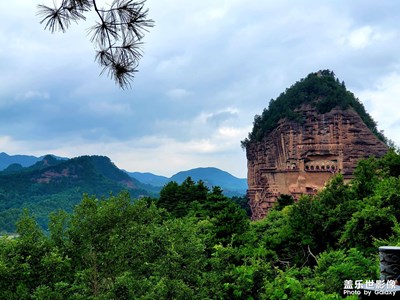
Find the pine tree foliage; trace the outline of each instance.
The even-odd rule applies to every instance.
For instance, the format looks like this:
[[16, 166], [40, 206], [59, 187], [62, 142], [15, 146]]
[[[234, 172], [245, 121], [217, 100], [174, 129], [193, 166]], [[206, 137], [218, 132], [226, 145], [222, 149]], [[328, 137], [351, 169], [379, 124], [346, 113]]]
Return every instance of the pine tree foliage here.
[[105, 72], [122, 88], [130, 87], [131, 82], [136, 72], [142, 53], [141, 47], [144, 34], [150, 28], [154, 26], [154, 21], [148, 18], [148, 9], [145, 8], [145, 1], [119, 0], [114, 0], [108, 8], [100, 8], [97, 0], [62, 0], [60, 4], [54, 3], [54, 7], [42, 5], [38, 5], [38, 15], [42, 18], [41, 23], [45, 23], [45, 29], [49, 30], [53, 33], [57, 31], [66, 32], [72, 22], [86, 21], [85, 14], [91, 11], [96, 13], [98, 20], [88, 31], [91, 36], [91, 41], [96, 45], [96, 60], [103, 69], [101, 73]]
[[385, 137], [382, 132], [378, 131], [376, 122], [372, 118], [366, 111], [362, 103], [355, 97], [353, 93], [347, 90], [344, 82], [339, 80], [335, 75], [333, 71], [327, 70], [322, 70], [315, 73], [311, 73], [306, 77], [297, 82], [288, 88], [275, 99], [271, 99], [267, 108], [263, 110], [262, 114], [254, 116], [253, 128], [246, 139], [242, 143], [242, 147], [245, 148], [252, 143], [262, 141], [263, 137], [277, 127], [279, 121], [285, 119], [303, 124], [304, 120], [304, 116], [297, 110], [303, 105], [309, 105], [314, 108], [320, 114], [328, 113], [335, 108], [345, 109], [352, 108], [361, 118], [367, 126], [378, 138], [386, 143], [391, 143]]

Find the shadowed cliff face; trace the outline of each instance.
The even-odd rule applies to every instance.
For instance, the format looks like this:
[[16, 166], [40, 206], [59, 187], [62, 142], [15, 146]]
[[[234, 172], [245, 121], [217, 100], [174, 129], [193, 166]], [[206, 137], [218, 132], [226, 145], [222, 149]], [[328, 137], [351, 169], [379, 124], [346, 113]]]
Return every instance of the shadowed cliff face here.
[[328, 112], [321, 114], [317, 112], [316, 108], [309, 105], [303, 105], [295, 112], [302, 116], [302, 122], [290, 121], [286, 118], [280, 120], [276, 128], [264, 135], [261, 141], [254, 141], [247, 144], [246, 149], [248, 164], [248, 194], [252, 211], [252, 219], [262, 219], [280, 195], [285, 194], [293, 195], [296, 200], [302, 194], [313, 194], [323, 187], [328, 180], [337, 172], [342, 173], [346, 179], [350, 179], [358, 161], [369, 156], [375, 156], [380, 157], [388, 151], [386, 144], [375, 136], [352, 107], [345, 109], [334, 108]]

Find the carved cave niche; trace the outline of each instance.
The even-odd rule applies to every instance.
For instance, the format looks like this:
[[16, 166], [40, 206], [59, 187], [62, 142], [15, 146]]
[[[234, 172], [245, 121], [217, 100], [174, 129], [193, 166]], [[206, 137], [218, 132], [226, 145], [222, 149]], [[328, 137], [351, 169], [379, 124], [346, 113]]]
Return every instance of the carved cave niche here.
[[309, 158], [304, 160], [304, 171], [309, 172], [315, 171], [320, 172], [330, 172], [334, 171], [338, 169], [338, 164], [336, 159], [331, 160], [325, 159], [321, 158], [323, 157], [320, 157], [311, 159]]
[[286, 163], [286, 169], [289, 170], [298, 170], [298, 167], [297, 160], [292, 159], [288, 159]]
[[306, 194], [313, 195], [315, 195], [318, 191], [315, 187], [311, 187], [307, 186], [306, 189]]

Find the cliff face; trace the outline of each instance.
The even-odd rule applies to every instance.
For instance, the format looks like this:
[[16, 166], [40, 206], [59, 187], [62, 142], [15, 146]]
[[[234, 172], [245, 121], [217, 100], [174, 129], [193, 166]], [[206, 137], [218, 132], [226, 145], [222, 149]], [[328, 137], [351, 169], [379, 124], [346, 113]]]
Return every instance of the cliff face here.
[[261, 141], [253, 141], [246, 146], [246, 152], [248, 163], [248, 195], [252, 212], [252, 218], [255, 220], [263, 218], [279, 196], [285, 194], [293, 195], [296, 200], [302, 194], [313, 194], [323, 187], [328, 180], [337, 172], [342, 173], [346, 179], [351, 179], [354, 168], [359, 160], [371, 156], [383, 156], [387, 151], [387, 146], [375, 136], [362, 120], [360, 116], [350, 107], [344, 110], [335, 108], [326, 113], [320, 114], [311, 105], [303, 105], [295, 111], [302, 116], [303, 122], [296, 122], [283, 119], [278, 122], [277, 127], [263, 137]]

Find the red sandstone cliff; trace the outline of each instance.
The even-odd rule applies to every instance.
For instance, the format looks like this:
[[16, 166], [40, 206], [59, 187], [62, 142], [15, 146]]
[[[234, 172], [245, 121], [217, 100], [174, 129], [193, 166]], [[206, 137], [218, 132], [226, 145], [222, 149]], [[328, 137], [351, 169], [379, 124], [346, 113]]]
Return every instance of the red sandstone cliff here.
[[246, 151], [248, 163], [248, 193], [253, 219], [262, 219], [280, 194], [292, 194], [296, 200], [300, 194], [312, 194], [321, 189], [333, 174], [340, 171], [346, 179], [351, 179], [354, 168], [359, 160], [371, 156], [381, 156], [387, 152], [387, 145], [378, 139], [364, 123], [359, 115], [350, 107], [344, 110], [335, 108], [326, 113], [318, 114], [316, 109], [309, 105], [303, 105], [295, 111], [302, 116], [304, 122], [297, 122], [281, 119], [272, 131], [264, 135], [261, 141], [252, 141], [246, 147]]

